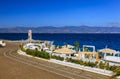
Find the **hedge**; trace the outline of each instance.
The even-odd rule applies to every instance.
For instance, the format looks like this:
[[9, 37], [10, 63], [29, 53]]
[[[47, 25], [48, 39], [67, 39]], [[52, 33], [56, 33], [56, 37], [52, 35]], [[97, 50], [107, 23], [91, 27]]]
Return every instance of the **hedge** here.
[[50, 54], [46, 52], [42, 51], [41, 52], [37, 50], [34, 50], [28, 49], [27, 48], [26, 53], [30, 55], [39, 57], [47, 59], [50, 59]]
[[52, 55], [51, 58], [63, 61], [64, 59], [64, 57], [56, 56], [57, 55]]
[[88, 61], [90, 62], [88, 62], [82, 60], [78, 60], [70, 58], [66, 58], [66, 61], [69, 62], [75, 63], [78, 64], [86, 66], [94, 67], [98, 64]]

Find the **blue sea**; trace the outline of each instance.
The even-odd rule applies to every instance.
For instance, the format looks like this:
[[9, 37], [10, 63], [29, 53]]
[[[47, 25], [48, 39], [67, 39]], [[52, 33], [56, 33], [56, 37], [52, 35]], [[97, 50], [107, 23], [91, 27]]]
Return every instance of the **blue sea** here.
[[[106, 44], [107, 46], [108, 47], [114, 49], [118, 51], [120, 51], [120, 34], [56, 34], [52, 33], [54, 34], [44, 33], [46, 34], [38, 33], [34, 33], [32, 34], [33, 38], [33, 39], [38, 40], [47, 40], [54, 41], [54, 44], [57, 45], [64, 45], [66, 43], [74, 45], [74, 41], [78, 41], [80, 45], [80, 48], [82, 48], [82, 45], [92, 45], [96, 46], [96, 50], [103, 48], [105, 48]], [[20, 40], [24, 39], [23, 40], [27, 39], [27, 33], [0, 33], [0, 39], [13, 40]]]

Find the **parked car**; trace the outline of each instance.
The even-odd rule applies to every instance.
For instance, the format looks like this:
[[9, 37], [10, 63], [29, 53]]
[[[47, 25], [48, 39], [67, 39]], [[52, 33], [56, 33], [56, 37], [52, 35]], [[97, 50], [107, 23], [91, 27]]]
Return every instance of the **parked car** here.
[[6, 46], [6, 43], [4, 41], [0, 40], [0, 46], [2, 47]]

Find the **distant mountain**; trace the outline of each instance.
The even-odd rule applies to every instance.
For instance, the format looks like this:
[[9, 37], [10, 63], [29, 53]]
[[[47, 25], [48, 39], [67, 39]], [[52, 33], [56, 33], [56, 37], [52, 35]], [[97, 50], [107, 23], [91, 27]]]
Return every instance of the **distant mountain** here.
[[19, 27], [5, 28], [0, 28], [0, 33], [27, 33], [28, 30], [31, 29], [33, 33], [120, 33], [120, 27], [96, 27], [82, 26], [69, 26], [59, 27], [47, 26], [44, 26], [40, 27]]

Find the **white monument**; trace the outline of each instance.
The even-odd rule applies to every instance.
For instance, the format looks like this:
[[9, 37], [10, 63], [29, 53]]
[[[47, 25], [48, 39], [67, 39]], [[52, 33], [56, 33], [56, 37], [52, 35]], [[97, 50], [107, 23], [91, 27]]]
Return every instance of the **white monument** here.
[[31, 42], [32, 40], [32, 30], [28, 30], [28, 41]]

